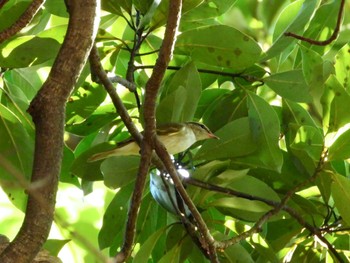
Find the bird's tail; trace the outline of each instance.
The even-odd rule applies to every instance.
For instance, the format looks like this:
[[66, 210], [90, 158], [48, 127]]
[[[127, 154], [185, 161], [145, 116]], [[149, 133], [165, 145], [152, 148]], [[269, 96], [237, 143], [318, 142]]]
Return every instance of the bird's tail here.
[[109, 157], [115, 155], [115, 150], [109, 150], [111, 151], [107, 151], [99, 153], [93, 154], [89, 159], [88, 157], [88, 162], [93, 162], [108, 158]]
[[129, 142], [122, 144], [120, 144], [115, 148], [114, 149], [98, 153], [95, 154], [91, 156], [88, 160], [88, 162], [93, 162], [108, 158], [112, 156], [122, 156], [135, 155], [139, 155], [139, 150], [140, 152], [139, 146], [133, 141], [129, 141]]

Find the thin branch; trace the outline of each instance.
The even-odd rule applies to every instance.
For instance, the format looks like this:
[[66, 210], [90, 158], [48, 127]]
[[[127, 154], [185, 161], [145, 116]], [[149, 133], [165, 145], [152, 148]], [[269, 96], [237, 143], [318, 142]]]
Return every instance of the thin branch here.
[[1, 32], [0, 35], [0, 43], [16, 34], [27, 25], [29, 24], [42, 5], [45, 1], [46, 0], [34, 0], [28, 7], [15, 23]]
[[132, 121], [131, 117], [129, 116], [128, 112], [119, 96], [116, 91], [112, 83], [108, 77], [102, 66], [96, 45], [94, 45], [91, 51], [89, 59], [92, 71], [103, 85], [108, 93], [119, 115], [130, 133], [137, 143], [140, 144], [142, 140], [142, 136]]
[[345, 3], [345, 0], [341, 0], [341, 1], [337, 18], [336, 26], [333, 33], [327, 40], [321, 41], [316, 40], [305, 37], [289, 32], [284, 33], [284, 35], [288, 37], [292, 37], [302, 41], [304, 41], [311, 44], [320, 46], [324, 46], [329, 44], [336, 39], [338, 35], [340, 30], [341, 20], [342, 20]]
[[136, 90], [136, 85], [134, 83], [130, 82], [127, 80], [123, 78], [116, 75], [115, 75], [111, 77], [108, 77], [111, 82], [114, 83], [118, 83], [125, 87], [126, 88], [131, 92], [135, 92]]
[[[251, 82], [258, 81], [262, 81], [262, 80], [254, 76], [244, 74], [243, 72], [239, 73], [233, 73], [220, 71], [204, 69], [198, 69], [196, 70], [200, 73], [212, 74], [216, 75], [229, 77], [234, 78], [241, 78], [246, 80], [247, 81]], [[141, 65], [139, 66], [135, 66], [135, 70], [144, 69], [153, 69], [154, 67], [154, 65]], [[182, 68], [179, 66], [169, 66], [168, 65], [167, 70], [179, 70]]]
[[1, 0], [0, 3], [0, 9], [6, 4], [9, 0]]

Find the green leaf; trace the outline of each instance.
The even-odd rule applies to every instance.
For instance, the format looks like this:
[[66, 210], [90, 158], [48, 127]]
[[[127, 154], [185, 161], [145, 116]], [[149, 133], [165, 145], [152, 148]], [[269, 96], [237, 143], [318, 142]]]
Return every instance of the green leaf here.
[[[150, 23], [150, 28], [155, 29], [162, 26], [166, 23], [168, 16], [169, 4], [170, 0], [162, 0], [160, 4], [155, 11]], [[182, 2], [182, 9], [181, 11], [182, 15], [189, 11], [197, 6], [203, 1], [201, 0], [185, 0], [183, 1]]]
[[4, 41], [6, 42], [1, 43], [0, 48], [2, 51], [0, 55], [0, 66], [3, 67], [16, 68], [27, 67], [27, 66], [40, 64], [48, 60], [55, 58], [61, 45], [56, 40], [49, 38], [41, 38], [33, 36], [21, 36], [23, 37], [18, 37], [12, 40]]
[[[246, 98], [246, 94], [244, 90], [236, 89], [232, 91], [227, 91], [220, 89], [215, 89], [212, 91], [221, 91], [222, 95], [216, 98], [214, 97], [211, 101], [207, 102], [211, 104], [206, 105], [206, 109], [203, 116], [203, 122], [214, 132], [224, 126], [228, 123], [239, 118], [247, 116]], [[214, 92], [208, 92], [212, 90], [208, 90], [207, 92], [203, 94], [201, 100], [204, 100], [203, 96], [208, 94], [213, 94]], [[211, 97], [207, 98], [210, 99]]]
[[241, 244], [237, 243], [237, 244], [229, 246], [224, 250], [224, 254], [229, 261], [227, 262], [234, 263], [238, 263], [242, 262], [247, 263], [251, 263], [255, 262], [252, 258], [250, 254]]
[[350, 63], [349, 65], [350, 57], [350, 51], [349, 53], [350, 48], [350, 44], [347, 44], [338, 52], [335, 58], [336, 59], [335, 64], [335, 66], [336, 76], [339, 82], [344, 88], [347, 92], [350, 92]]
[[140, 157], [136, 156], [118, 156], [109, 158], [102, 162], [101, 167], [102, 172], [104, 177], [104, 181], [106, 186], [114, 189], [125, 186], [126, 185], [133, 181], [136, 177], [138, 170], [140, 159]]
[[291, 71], [274, 74], [268, 77], [264, 78], [264, 83], [268, 86], [283, 98], [298, 102], [309, 102], [313, 100], [310, 94], [309, 88], [304, 78], [303, 72], [300, 70], [293, 70]]
[[58, 256], [58, 255], [60, 251], [63, 247], [66, 244], [71, 241], [68, 239], [64, 240], [54, 239], [48, 239], [43, 246], [44, 249], [50, 252], [50, 255], [54, 256]]
[[234, 28], [223, 25], [215, 25], [213, 26], [201, 27], [196, 29], [185, 31], [178, 38], [176, 44], [175, 53], [190, 56], [196, 63], [196, 61], [216, 66], [229, 68], [234, 71], [242, 70], [251, 66], [258, 61], [262, 52], [261, 48], [253, 39]]
[[242, 158], [238, 158], [235, 162], [273, 170], [280, 172], [283, 162], [282, 153], [278, 145], [280, 133], [280, 124], [278, 116], [272, 107], [265, 100], [253, 93], [248, 91], [247, 93], [248, 103], [248, 114], [253, 141], [256, 143], [258, 150], [251, 155]]
[[295, 43], [297, 41], [291, 37], [287, 37], [283, 35], [286, 32], [291, 32], [296, 34], [300, 34], [308, 23], [310, 18], [313, 14], [317, 8], [320, 1], [318, 0], [309, 0], [307, 1], [299, 0], [293, 2], [286, 7], [281, 13], [276, 24], [274, 35], [274, 43], [266, 53], [266, 56], [262, 59], [265, 61], [274, 57], [281, 54], [284, 50], [288, 50], [289, 46]]
[[331, 187], [331, 191], [335, 204], [336, 207], [343, 218], [347, 225], [350, 225], [350, 205], [349, 207], [350, 199], [350, 182], [349, 178], [347, 178], [341, 175], [337, 174], [332, 174], [333, 182]]
[[[66, 125], [69, 130], [69, 126], [70, 127], [82, 122], [95, 111], [98, 106], [104, 101], [106, 97], [106, 93], [103, 87], [99, 85], [94, 84], [90, 85], [89, 83], [84, 83], [83, 86], [78, 88], [71, 96], [67, 104], [66, 111]], [[90, 107], [86, 107], [87, 104]]]
[[1, 20], [0, 27], [0, 32], [1, 32], [12, 25], [18, 20], [21, 15], [28, 7], [31, 1], [26, 0], [22, 1], [18, 0], [9, 0], [0, 10], [0, 22]]
[[62, 17], [69, 17], [69, 15], [67, 11], [67, 8], [64, 1], [58, 0], [52, 0], [48, 1], [45, 1], [44, 5], [46, 10], [52, 14]]
[[269, 186], [264, 182], [254, 177], [247, 174], [247, 170], [240, 171], [228, 169], [212, 179], [211, 182], [215, 182], [214, 183], [224, 187], [228, 187], [237, 191], [275, 201], [280, 201], [280, 199], [276, 192]]
[[350, 158], [350, 130], [346, 130], [345, 132], [341, 134], [329, 148], [328, 151], [328, 158], [330, 161], [335, 160], [342, 160]]
[[132, 183], [120, 189], [115, 195], [113, 199], [108, 206], [103, 217], [103, 224], [98, 236], [98, 240], [100, 249], [103, 249], [109, 247], [115, 243], [120, 243], [117, 241], [122, 241], [123, 237], [126, 217], [129, 204], [129, 198], [134, 188], [134, 184]]
[[331, 75], [327, 81], [325, 85], [325, 91], [322, 97], [321, 102], [323, 106], [323, 126], [326, 131], [328, 128], [328, 132], [336, 131], [345, 125], [350, 122], [350, 116], [347, 104], [348, 105], [350, 101], [350, 96], [339, 82], [335, 76]]
[[250, 130], [250, 124], [248, 118], [243, 118], [230, 122], [215, 133], [221, 139], [217, 141], [211, 140], [206, 141], [196, 154], [195, 159], [209, 160], [224, 159], [232, 158], [247, 155], [255, 151], [257, 147]]
[[203, 122], [205, 123], [210, 127], [212, 131], [216, 131], [218, 129], [213, 128], [212, 124], [208, 124], [209, 118], [202, 115], [207, 114], [209, 117], [211, 114], [212, 108], [216, 108], [217, 102], [221, 101], [224, 94], [227, 94], [231, 92], [229, 90], [221, 89], [207, 89], [202, 91], [200, 99], [198, 103], [198, 104], [195, 115], [196, 119], [201, 119], [202, 117], [203, 116]]
[[236, 0], [212, 0], [210, 1], [202, 1], [202, 3], [198, 6], [189, 11], [187, 14], [183, 15], [181, 19], [182, 21], [191, 22], [196, 22], [202, 20], [207, 20], [210, 18], [221, 16], [223, 14], [227, 11], [235, 4]]
[[162, 93], [162, 97], [157, 109], [156, 116], [157, 114], [157, 121], [160, 123], [179, 122], [191, 121], [193, 119], [201, 93], [201, 83], [198, 71], [197, 70], [193, 63], [189, 63], [175, 74], [172, 80], [166, 90]]
[[302, 68], [306, 83], [310, 88], [310, 92], [313, 96], [314, 100], [319, 100], [323, 92], [323, 85], [328, 76], [325, 76], [324, 71], [324, 63], [322, 57], [316, 52], [303, 46], [300, 47], [302, 58]]
[[297, 124], [299, 126], [307, 125], [308, 126], [317, 127], [317, 126], [313, 118], [311, 117], [309, 112], [303, 107], [299, 104], [295, 102], [287, 100], [282, 100], [282, 107], [283, 121], [284, 125], [287, 125], [291, 123]]
[[297, 131], [294, 140], [292, 144], [290, 145], [292, 149], [300, 151], [300, 150], [305, 151], [312, 160], [317, 161], [319, 160], [323, 149], [323, 135], [321, 130], [311, 126], [301, 126]]
[[34, 139], [23, 126], [22, 122], [16, 115], [3, 105], [0, 103], [0, 150], [1, 163], [0, 168], [0, 177], [1, 185], [11, 201], [15, 206], [23, 211], [26, 205], [27, 195], [20, 185], [18, 183], [19, 179], [18, 177], [25, 181], [29, 180], [32, 171], [32, 167], [34, 147]]
[[146, 260], [150, 258], [151, 253], [160, 237], [165, 234], [165, 232], [168, 228], [168, 226], [167, 226], [158, 230], [154, 233], [144, 242], [135, 256], [132, 262], [135, 263], [142, 263]]

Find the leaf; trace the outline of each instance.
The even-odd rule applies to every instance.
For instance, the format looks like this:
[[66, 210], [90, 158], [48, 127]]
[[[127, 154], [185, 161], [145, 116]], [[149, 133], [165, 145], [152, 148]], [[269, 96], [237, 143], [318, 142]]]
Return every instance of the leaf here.
[[[66, 125], [69, 130], [69, 126], [70, 127], [82, 122], [93, 113], [100, 104], [104, 101], [106, 97], [106, 93], [103, 87], [99, 85], [94, 84], [90, 85], [89, 83], [85, 82], [82, 87], [80, 87], [71, 95], [66, 108]], [[87, 104], [90, 107], [86, 107]]]
[[279, 118], [274, 110], [265, 100], [253, 93], [248, 91], [247, 93], [248, 107], [248, 114], [253, 141], [256, 143], [258, 150], [251, 155], [235, 160], [234, 161], [242, 164], [251, 165], [273, 170], [280, 172], [283, 162], [282, 153], [278, 145], [280, 133], [280, 129]]
[[283, 98], [298, 102], [309, 102], [313, 100], [310, 94], [309, 88], [304, 78], [303, 72], [300, 70], [293, 70], [291, 71], [274, 74], [268, 77], [264, 78], [264, 83], [268, 86]]
[[[231, 121], [247, 116], [246, 98], [246, 94], [243, 90], [235, 89], [235, 90], [228, 92], [223, 93], [222, 95], [216, 98], [211, 100], [209, 105], [206, 106], [206, 110], [203, 116], [203, 122], [214, 132], [221, 128]], [[208, 94], [210, 92], [206, 92], [203, 96]], [[219, 91], [223, 89], [219, 89]]]
[[141, 263], [145, 262], [145, 260], [150, 258], [151, 253], [160, 237], [165, 234], [166, 229], [167, 231], [168, 226], [166, 226], [158, 230], [149, 237], [141, 246], [139, 250], [135, 256], [132, 262], [135, 263]]
[[350, 44], [347, 44], [339, 51], [335, 57], [336, 61], [335, 62], [335, 70], [337, 79], [347, 92], [350, 92], [350, 82], [349, 84], [350, 76], [350, 62], [349, 64], [350, 58]]
[[290, 145], [292, 149], [305, 151], [312, 160], [317, 161], [319, 160], [323, 149], [323, 135], [321, 130], [311, 126], [301, 126], [297, 131], [294, 140], [292, 144]]
[[275, 201], [280, 201], [280, 199], [276, 192], [269, 186], [264, 182], [259, 179], [249, 175], [247, 175], [247, 170], [240, 171], [228, 169], [217, 176], [211, 179], [211, 181], [223, 187], [225, 187], [248, 194], [264, 198]]
[[234, 0], [212, 0], [210, 1], [203, 1], [200, 5], [195, 8], [194, 8], [184, 15], [181, 18], [182, 21], [191, 22], [196, 22], [202, 20], [207, 20], [210, 18], [217, 17], [223, 14], [227, 11], [234, 5], [236, 1]]
[[49, 0], [51, 1], [47, 1], [44, 3], [45, 9], [46, 10], [52, 14], [57, 15], [55, 16], [65, 17], [69, 17], [69, 15], [67, 11], [67, 6], [66, 8], [65, 2], [63, 2], [60, 0]]
[[277, 21], [274, 34], [274, 43], [266, 53], [266, 55], [263, 59], [264, 62], [276, 56], [281, 54], [284, 50], [288, 50], [288, 47], [296, 42], [295, 38], [283, 36], [284, 32], [292, 32], [296, 34], [300, 34], [309, 21], [310, 18], [313, 14], [317, 8], [319, 1], [317, 0], [309, 0], [307, 1], [299, 0], [293, 2], [286, 7], [281, 13]]
[[250, 254], [241, 244], [237, 243], [228, 247], [224, 250], [224, 254], [229, 261], [227, 262], [234, 263], [238, 263], [242, 262], [247, 263], [252, 263], [254, 262]]
[[333, 182], [331, 187], [331, 191], [335, 204], [335, 205], [343, 219], [346, 223], [348, 226], [350, 223], [350, 205], [349, 207], [350, 199], [350, 180], [347, 178], [341, 175], [337, 174], [332, 174]]
[[234, 71], [242, 70], [251, 66], [258, 61], [262, 52], [260, 46], [252, 39], [248, 36], [234, 28], [223, 25], [214, 25], [212, 26], [202, 27], [184, 32], [178, 37], [174, 53], [184, 55], [190, 56], [192, 60], [216, 66], [229, 68]]
[[32, 65], [40, 64], [50, 59], [55, 58], [61, 45], [55, 40], [50, 38], [41, 38], [33, 36], [23, 36], [10, 40], [6, 41], [0, 44], [0, 50], [2, 50], [0, 57], [0, 67], [17, 68], [26, 67]]
[[282, 107], [283, 121], [284, 125], [289, 125], [287, 124], [293, 123], [297, 124], [299, 126], [308, 125], [306, 126], [311, 126], [316, 128], [317, 126], [315, 122], [308, 111], [299, 104], [295, 102], [287, 100], [282, 100]]
[[4, 30], [12, 25], [18, 20], [21, 15], [28, 7], [31, 1], [25, 0], [26, 1], [11, 0], [9, 1], [8, 1], [6, 5], [2, 6], [0, 10], [0, 22], [1, 20], [0, 27], [0, 32], [4, 31]]
[[328, 76], [325, 76], [324, 67], [324, 62], [321, 56], [316, 52], [310, 49], [308, 49], [303, 46], [300, 47], [302, 58], [302, 69], [305, 80], [307, 84], [310, 88], [310, 92], [312, 95], [314, 101], [318, 101], [323, 93], [323, 85]]
[[126, 185], [133, 181], [136, 177], [138, 170], [140, 159], [140, 157], [136, 156], [116, 156], [107, 159], [101, 163], [101, 170], [104, 177], [104, 182], [106, 186], [115, 189]]
[[24, 128], [20, 119], [12, 112], [2, 104], [0, 104], [0, 159], [1, 163], [0, 168], [0, 179], [2, 188], [9, 198], [10, 201], [18, 208], [23, 211], [26, 205], [27, 195], [20, 185], [18, 183], [18, 177], [25, 181], [29, 179], [32, 171], [32, 167], [34, 147], [34, 137]]
[[324, 110], [323, 117], [324, 117], [323, 121], [324, 129], [327, 130], [328, 128], [328, 132], [336, 131], [345, 125], [350, 122], [350, 117], [348, 107], [350, 100], [350, 96], [342, 86], [334, 75], [331, 75], [327, 81], [325, 85], [325, 91], [321, 99], [321, 102], [323, 106], [323, 112]]
[[126, 219], [128, 207], [129, 198], [131, 195], [134, 185], [132, 183], [120, 189], [115, 195], [113, 199], [108, 206], [103, 217], [103, 224], [98, 236], [98, 240], [100, 249], [103, 249], [111, 246], [115, 243], [121, 244], [117, 240], [122, 241], [124, 228], [124, 224]]
[[190, 121], [193, 119], [201, 93], [202, 88], [200, 79], [199, 74], [196, 68], [193, 63], [189, 63], [175, 74], [172, 80], [169, 85], [165, 91], [157, 108], [156, 116], [159, 123], [180, 122]]
[[207, 124], [211, 129], [213, 131], [217, 130], [215, 128], [213, 129], [212, 125], [208, 125], [208, 120], [210, 117], [206, 117], [204, 116], [202, 115], [207, 114], [209, 116], [211, 115], [212, 108], [216, 108], [217, 102], [221, 101], [224, 94], [227, 94], [231, 92], [229, 90], [221, 89], [207, 89], [202, 91], [200, 99], [198, 103], [196, 111], [195, 116], [196, 119], [200, 119], [203, 117], [203, 122]]
[[[155, 11], [150, 23], [150, 26], [153, 30], [164, 25], [166, 22], [168, 17], [168, 13], [170, 1], [168, 0], [162, 0], [161, 2]], [[187, 14], [185, 13], [192, 9], [199, 5], [202, 1], [203, 0], [186, 0], [182, 1], [182, 9], [181, 11], [182, 15]]]
[[329, 148], [328, 151], [328, 158], [330, 161], [335, 160], [342, 160], [350, 158], [350, 130], [346, 130], [345, 132], [341, 134]]
[[254, 140], [250, 130], [250, 124], [248, 118], [243, 118], [230, 122], [215, 133], [221, 139], [217, 141], [211, 140], [206, 141], [196, 154], [194, 158], [196, 159], [207, 160], [225, 159], [248, 155], [256, 150], [257, 146]]
[[63, 247], [66, 244], [71, 241], [68, 239], [63, 240], [55, 239], [48, 239], [43, 246], [44, 249], [50, 252], [50, 255], [54, 256], [58, 256], [58, 255], [60, 251]]

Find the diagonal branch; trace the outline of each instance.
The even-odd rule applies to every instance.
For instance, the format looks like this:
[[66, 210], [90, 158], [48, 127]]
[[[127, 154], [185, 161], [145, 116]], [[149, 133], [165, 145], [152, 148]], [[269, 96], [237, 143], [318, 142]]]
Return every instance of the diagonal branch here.
[[[6, 248], [0, 256], [0, 262], [11, 263], [31, 262], [47, 238], [53, 220], [55, 205], [55, 201], [62, 159], [65, 116], [65, 104], [85, 63], [93, 42], [96, 32], [95, 28], [97, 25], [99, 5], [96, 0], [70, 0], [70, 18], [66, 37], [55, 61], [48, 78], [31, 103], [28, 111], [31, 115], [36, 128], [36, 136], [33, 169], [31, 183], [38, 186], [28, 192], [28, 200], [24, 222], [19, 232], [12, 243]], [[39, 200], [44, 200], [44, 203]]]
[[34, 0], [28, 7], [25, 11], [15, 23], [1, 32], [0, 35], [0, 43], [7, 39], [16, 34], [23, 28], [30, 23], [34, 16], [38, 11], [42, 5], [45, 1], [46, 0]]

